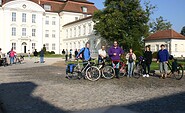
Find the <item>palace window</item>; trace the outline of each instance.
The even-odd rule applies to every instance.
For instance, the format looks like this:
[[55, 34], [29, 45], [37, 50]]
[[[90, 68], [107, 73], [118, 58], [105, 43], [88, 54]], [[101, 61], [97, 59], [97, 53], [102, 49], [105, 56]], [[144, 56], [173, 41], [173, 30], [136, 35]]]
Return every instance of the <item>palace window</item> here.
[[52, 19], [52, 25], [56, 25], [56, 18], [54, 16]]
[[82, 12], [86, 12], [85, 13], [87, 12], [87, 7], [82, 6], [84, 7], [82, 7]]
[[49, 36], [49, 30], [45, 30], [45, 37], [48, 38]]
[[49, 25], [49, 16], [46, 16], [45, 24], [48, 25]]
[[12, 12], [12, 22], [16, 22], [16, 13], [14, 12]]
[[36, 23], [36, 15], [34, 14], [32, 14], [32, 23]]
[[36, 35], [36, 29], [32, 29], [32, 36], [35, 37]]
[[26, 36], [26, 28], [22, 28], [22, 36]]
[[54, 30], [52, 30], [52, 38], [55, 38], [56, 37], [55, 33], [57, 32]]
[[45, 45], [47, 52], [49, 49], [49, 43], [46, 43]]
[[12, 43], [12, 46], [13, 50], [16, 50], [16, 43]]
[[22, 22], [26, 22], [26, 13], [22, 13]]
[[55, 50], [55, 44], [53, 42], [52, 46], [52, 50]]
[[51, 5], [47, 4], [44, 4], [44, 9], [50, 11], [51, 9]]
[[32, 50], [35, 50], [36, 44], [37, 43], [32, 43]]
[[16, 36], [16, 28], [14, 27], [12, 27], [12, 36]]

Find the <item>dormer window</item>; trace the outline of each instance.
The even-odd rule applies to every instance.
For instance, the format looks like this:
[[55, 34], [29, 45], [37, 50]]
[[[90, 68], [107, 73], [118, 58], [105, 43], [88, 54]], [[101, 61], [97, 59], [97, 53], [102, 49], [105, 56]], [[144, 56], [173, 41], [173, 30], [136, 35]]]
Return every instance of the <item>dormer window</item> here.
[[51, 5], [47, 4], [44, 4], [44, 9], [50, 11], [51, 9]]
[[87, 13], [87, 7], [82, 6], [84, 7], [82, 7], [82, 12]]

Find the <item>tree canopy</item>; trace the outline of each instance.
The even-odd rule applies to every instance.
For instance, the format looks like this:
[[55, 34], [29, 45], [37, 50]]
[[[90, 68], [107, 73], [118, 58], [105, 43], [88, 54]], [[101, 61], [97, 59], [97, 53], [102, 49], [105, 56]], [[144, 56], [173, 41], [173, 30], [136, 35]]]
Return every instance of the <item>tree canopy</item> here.
[[131, 47], [135, 50], [137, 50], [141, 48], [141, 40], [148, 35], [149, 28], [148, 23], [150, 19], [149, 17], [152, 12], [153, 6], [148, 3], [145, 4], [145, 9], [141, 7], [140, 2], [139, 0], [105, 0], [105, 8], [94, 13], [93, 20], [95, 22], [95, 26], [94, 27], [96, 34], [98, 34], [109, 42], [113, 42], [115, 40], [119, 42], [121, 46], [122, 46], [127, 49]]
[[172, 25], [169, 21], [168, 23], [166, 19], [165, 21], [161, 15], [158, 19], [157, 17], [155, 21], [150, 23], [149, 25], [151, 29], [150, 32], [152, 33], [156, 33], [154, 32], [159, 31], [171, 29]]
[[185, 36], [185, 26], [184, 26], [181, 31], [181, 34]]

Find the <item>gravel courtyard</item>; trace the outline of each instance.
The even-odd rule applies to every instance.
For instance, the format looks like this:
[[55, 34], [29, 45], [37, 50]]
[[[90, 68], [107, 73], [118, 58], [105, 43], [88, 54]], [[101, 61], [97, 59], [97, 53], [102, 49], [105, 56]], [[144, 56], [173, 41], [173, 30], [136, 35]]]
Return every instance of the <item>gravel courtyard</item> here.
[[[137, 79], [133, 78], [126, 78], [116, 79], [116, 78], [109, 80], [103, 79], [93, 82], [86, 80], [69, 80], [65, 78], [65, 64], [61, 59], [47, 58], [46, 63], [42, 64], [34, 64], [32, 59], [26, 59], [24, 64], [18, 64], [6, 67], [0, 67], [0, 101], [1, 101], [4, 113], [83, 113], [119, 113], [139, 113], [185, 113], [185, 77], [181, 80], [176, 80], [171, 78], [163, 79], [159, 79], [158, 77], [142, 78]], [[118, 111], [112, 111], [115, 109]]]

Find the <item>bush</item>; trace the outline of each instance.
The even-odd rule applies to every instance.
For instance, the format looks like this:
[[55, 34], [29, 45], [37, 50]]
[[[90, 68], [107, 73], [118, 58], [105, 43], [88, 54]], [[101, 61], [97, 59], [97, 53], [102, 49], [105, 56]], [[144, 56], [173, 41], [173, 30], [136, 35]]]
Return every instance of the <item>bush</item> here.
[[135, 54], [137, 58], [141, 56], [143, 56], [143, 52], [138, 51], [134, 51]]
[[158, 52], [157, 51], [152, 54], [152, 58], [157, 59], [157, 56]]

